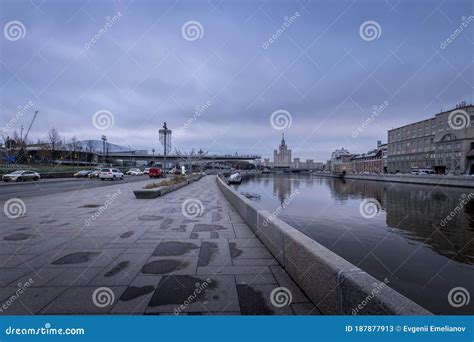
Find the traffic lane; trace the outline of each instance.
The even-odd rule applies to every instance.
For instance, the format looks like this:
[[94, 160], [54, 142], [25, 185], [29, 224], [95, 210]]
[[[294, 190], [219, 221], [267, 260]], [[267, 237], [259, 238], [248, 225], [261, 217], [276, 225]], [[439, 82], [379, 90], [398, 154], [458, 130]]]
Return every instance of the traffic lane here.
[[35, 182], [33, 181], [14, 183], [3, 183], [8, 185], [6, 186], [0, 186], [0, 200], [4, 201], [14, 197], [32, 197], [37, 196], [77, 190], [104, 186], [115, 185], [120, 182], [125, 183], [131, 183], [150, 179], [145, 175], [143, 176], [125, 176], [123, 180], [118, 180], [114, 181], [94, 179], [77, 179], [67, 178], [53, 181], [41, 180]]
[[4, 181], [0, 181], [0, 187], [5, 186], [26, 185], [31, 185], [32, 182], [37, 183], [61, 182], [73, 181], [76, 182], [87, 180], [89, 179], [87, 178], [74, 178], [71, 177], [67, 178], [43, 178], [37, 181], [20, 181], [22, 182], [10, 181], [6, 182]]

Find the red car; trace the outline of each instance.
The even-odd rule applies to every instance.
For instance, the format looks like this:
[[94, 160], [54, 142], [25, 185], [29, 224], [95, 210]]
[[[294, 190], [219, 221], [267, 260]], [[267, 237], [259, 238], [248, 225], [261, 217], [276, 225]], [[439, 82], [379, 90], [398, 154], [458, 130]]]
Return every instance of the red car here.
[[162, 168], [152, 167], [149, 170], [149, 177], [152, 178], [159, 178], [163, 177], [163, 171], [160, 169]]

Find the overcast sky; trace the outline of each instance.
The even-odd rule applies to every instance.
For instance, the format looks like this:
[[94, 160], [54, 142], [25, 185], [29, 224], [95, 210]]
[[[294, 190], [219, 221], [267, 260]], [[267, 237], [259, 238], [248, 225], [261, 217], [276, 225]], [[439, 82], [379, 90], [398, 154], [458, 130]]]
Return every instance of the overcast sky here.
[[[271, 156], [283, 133], [294, 157], [327, 160], [334, 149], [343, 146], [355, 154], [375, 147], [377, 140], [387, 141], [387, 129], [430, 117], [442, 109], [448, 110], [461, 101], [473, 102], [473, 59], [474, 13], [472, 1], [381, 1], [150, 1], [1, 0], [0, 12], [2, 28], [0, 59], [1, 124], [10, 134], [21, 125], [28, 126], [35, 109], [41, 111], [29, 135], [34, 141], [54, 125], [64, 137], [76, 136], [79, 140], [98, 139], [104, 133], [112, 143], [146, 149], [159, 148], [158, 130], [165, 120], [174, 133], [173, 147], [184, 149], [202, 148], [214, 153], [247, 153]], [[23, 114], [18, 115], [18, 106], [34, 105]], [[374, 106], [385, 106], [373, 115]], [[196, 115], [196, 106], [205, 106]]]

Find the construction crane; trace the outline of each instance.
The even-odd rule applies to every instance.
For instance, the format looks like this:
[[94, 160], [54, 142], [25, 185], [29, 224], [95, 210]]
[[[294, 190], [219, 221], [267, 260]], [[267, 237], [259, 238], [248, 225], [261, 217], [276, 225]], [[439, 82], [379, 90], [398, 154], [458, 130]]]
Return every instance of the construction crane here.
[[23, 140], [22, 143], [23, 145], [23, 142], [27, 140], [28, 135], [35, 120], [39, 112], [38, 110], [36, 111], [35, 112], [31, 122], [30, 123], [30, 124]]
[[36, 110], [28, 128], [24, 137], [21, 142], [21, 147], [19, 152], [18, 153], [17, 159], [19, 163], [24, 163], [26, 160], [26, 155], [25, 150], [26, 146], [25, 142], [27, 141], [27, 138], [34, 122], [39, 112], [40, 111]]

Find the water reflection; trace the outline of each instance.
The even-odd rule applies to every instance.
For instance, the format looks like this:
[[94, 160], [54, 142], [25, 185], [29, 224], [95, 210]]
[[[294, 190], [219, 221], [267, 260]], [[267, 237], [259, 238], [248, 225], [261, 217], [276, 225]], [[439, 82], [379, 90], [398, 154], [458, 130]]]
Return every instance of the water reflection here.
[[445, 227], [440, 222], [458, 207], [463, 197], [470, 193], [470, 189], [447, 188], [400, 184], [393, 184], [386, 182], [365, 182], [349, 180], [345, 184], [337, 181], [329, 182], [333, 197], [339, 200], [348, 199], [374, 198], [382, 205], [382, 209], [386, 212], [386, 223], [388, 227], [403, 230], [413, 238], [430, 245], [434, 250], [455, 260], [466, 263], [474, 263], [474, 247], [473, 243], [465, 244], [474, 238], [474, 232], [472, 228], [474, 221], [472, 206], [461, 208]]
[[285, 198], [291, 194], [292, 190], [292, 182], [291, 178], [279, 176], [281, 177], [276, 177], [273, 182], [273, 194], [277, 196], [281, 205], [283, 205]]
[[[472, 189], [437, 187], [419, 185], [369, 181], [347, 180], [301, 175], [270, 175], [251, 178], [238, 186], [239, 190], [249, 189], [262, 195], [261, 201], [257, 205], [272, 212], [297, 190], [297, 194], [278, 216], [304, 233], [379, 279], [389, 278], [392, 287], [435, 313], [452, 314], [474, 314], [474, 301], [462, 308], [452, 308], [447, 301], [447, 294], [452, 287], [463, 286], [474, 296], [474, 200], [467, 201], [465, 205], [460, 205], [461, 201], [469, 195]], [[365, 199], [376, 199], [382, 208], [378, 216], [370, 219], [361, 216], [358, 205]]]

